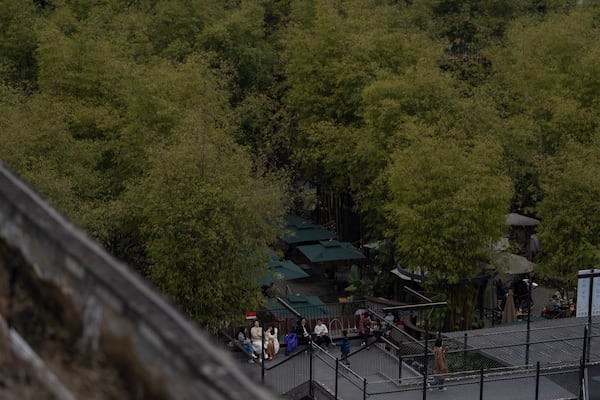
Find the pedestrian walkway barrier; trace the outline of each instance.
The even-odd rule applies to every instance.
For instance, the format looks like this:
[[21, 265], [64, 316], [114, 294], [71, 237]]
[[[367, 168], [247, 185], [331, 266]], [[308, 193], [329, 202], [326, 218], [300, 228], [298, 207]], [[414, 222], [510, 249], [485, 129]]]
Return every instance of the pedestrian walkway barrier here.
[[[523, 335], [523, 341], [501, 346], [471, 346], [484, 335], [506, 334], [507, 331], [482, 334], [476, 331], [463, 337], [444, 337], [444, 344], [450, 346], [446, 355], [450, 372], [447, 376], [445, 387], [458, 393], [469, 393], [469, 398], [494, 398], [494, 391], [510, 382], [509, 388], [517, 385], [524, 394], [523, 399], [547, 399], [552, 397], [540, 397], [540, 392], [549, 387], [556, 387], [562, 399], [575, 399], [583, 389], [584, 371], [591, 366], [600, 365], [597, 352], [590, 360], [589, 349], [599, 335], [590, 335], [591, 329], [586, 325], [584, 335], [565, 337], [553, 333], [553, 339], [541, 340], [529, 335], [549, 328], [535, 328]], [[328, 351], [313, 343], [303, 346], [283, 361], [264, 369], [263, 382], [279, 394], [283, 396], [303, 384], [312, 392], [318, 388], [325, 391], [335, 398], [384, 400], [396, 393], [410, 392], [423, 393], [423, 399], [427, 397], [427, 383], [432, 381], [435, 372], [433, 366], [433, 339], [417, 340], [403, 333], [397, 333], [398, 342], [392, 341], [393, 335], [384, 333], [370, 338], [368, 346], [355, 346], [349, 356], [350, 366], [342, 365], [337, 356], [339, 351], [334, 347]], [[573, 360], [559, 363], [524, 363], [514, 366], [504, 365], [501, 361], [485, 355], [487, 350], [502, 349], [513, 346], [517, 349], [542, 345], [550, 346], [559, 341], [564, 343], [585, 344], [583, 352], [573, 355]], [[349, 319], [356, 315], [361, 305], [355, 305], [352, 312], [348, 311]], [[369, 310], [373, 318], [382, 319], [380, 315]], [[393, 326], [392, 331], [401, 330]], [[519, 350], [512, 354], [520, 354]], [[438, 332], [434, 337], [441, 336]], [[519, 333], [524, 330], [514, 330]]]

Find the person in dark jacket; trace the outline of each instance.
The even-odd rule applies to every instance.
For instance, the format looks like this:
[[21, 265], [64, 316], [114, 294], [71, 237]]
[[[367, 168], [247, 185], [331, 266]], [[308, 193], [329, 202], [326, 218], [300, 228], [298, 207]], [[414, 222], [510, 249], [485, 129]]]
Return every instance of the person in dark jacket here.
[[343, 330], [342, 333], [343, 337], [340, 341], [335, 343], [336, 346], [340, 346], [341, 348], [341, 358], [340, 360], [347, 365], [351, 365], [350, 364], [348, 360], [348, 356], [350, 352], [350, 342], [347, 335], [347, 330]]
[[308, 344], [312, 339], [311, 333], [312, 333], [311, 329], [305, 318], [301, 317], [297, 323], [295, 331], [298, 338], [299, 345], [300, 344]]

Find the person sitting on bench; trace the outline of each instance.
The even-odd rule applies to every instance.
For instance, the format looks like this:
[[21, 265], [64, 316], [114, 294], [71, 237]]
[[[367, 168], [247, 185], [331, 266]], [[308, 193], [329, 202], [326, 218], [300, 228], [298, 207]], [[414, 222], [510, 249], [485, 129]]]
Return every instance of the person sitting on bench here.
[[323, 347], [327, 350], [330, 344], [331, 344], [331, 340], [328, 334], [328, 329], [321, 319], [318, 319], [314, 329], [315, 339], [317, 345]]
[[308, 344], [312, 339], [310, 326], [308, 324], [305, 318], [301, 317], [298, 322], [296, 328], [296, 333], [298, 338], [299, 344]]

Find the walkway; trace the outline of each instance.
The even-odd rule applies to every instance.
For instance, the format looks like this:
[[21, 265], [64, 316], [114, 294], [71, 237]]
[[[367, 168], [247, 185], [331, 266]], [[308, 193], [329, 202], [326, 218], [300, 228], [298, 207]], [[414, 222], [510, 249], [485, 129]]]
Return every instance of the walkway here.
[[[403, 365], [404, 384], [400, 385], [377, 372], [386, 369], [393, 371], [393, 365], [382, 365], [383, 351], [372, 345], [369, 351], [364, 350], [351, 357], [350, 372], [340, 366], [338, 378], [338, 398], [345, 400], [363, 400], [363, 382], [358, 376], [367, 378], [367, 399], [378, 400], [423, 400], [422, 377], [415, 375], [414, 370]], [[528, 400], [535, 399], [536, 381], [534, 369], [531, 376], [513, 375], [492, 378], [486, 377], [483, 389], [483, 400]], [[306, 356], [298, 356], [278, 368], [265, 372], [265, 383], [279, 394], [283, 394], [292, 387], [307, 381], [309, 374], [309, 356], [307, 352]], [[446, 391], [433, 390], [426, 392], [425, 399], [480, 399], [480, 390], [479, 377], [448, 379]], [[328, 354], [315, 354], [313, 361], [314, 380], [323, 385], [332, 395], [335, 391], [335, 362], [332, 357], [340, 357], [338, 348], [331, 348]], [[538, 400], [575, 399], [576, 394], [548, 378], [540, 377]], [[247, 364], [246, 370], [255, 380], [260, 381], [261, 364]], [[267, 368], [286, 359], [282, 352], [275, 361], [267, 361], [265, 365]], [[359, 347], [356, 341], [350, 351], [356, 351]], [[288, 389], [282, 391], [281, 388], [288, 385]]]

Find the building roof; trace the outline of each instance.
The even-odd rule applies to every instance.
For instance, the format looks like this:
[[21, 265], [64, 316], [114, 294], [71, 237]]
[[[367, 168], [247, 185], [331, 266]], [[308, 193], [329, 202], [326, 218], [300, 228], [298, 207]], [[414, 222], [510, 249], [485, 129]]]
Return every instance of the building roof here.
[[328, 241], [321, 241], [317, 244], [298, 246], [297, 249], [312, 263], [317, 263], [339, 261], [355, 261], [366, 260], [366, 256], [350, 243], [348, 242], [340, 242], [336, 240], [330, 240]]
[[308, 277], [309, 275], [292, 261], [288, 260], [273, 259], [268, 264], [268, 269], [262, 277], [258, 279], [258, 283], [262, 285], [266, 285], [277, 282], [298, 279]]
[[328, 230], [319, 225], [313, 224], [306, 220], [293, 216], [286, 217], [287, 224], [282, 237], [283, 241], [289, 244], [294, 244], [316, 242], [323, 240], [333, 239], [336, 238], [336, 233]]
[[[325, 304], [321, 300], [318, 296], [313, 296], [296, 294], [280, 298], [302, 315], [308, 316], [312, 318], [326, 316], [330, 315]], [[277, 299], [269, 298], [267, 301], [267, 309], [271, 311], [276, 318], [296, 318], [296, 316], [290, 311], [285, 308]]]

